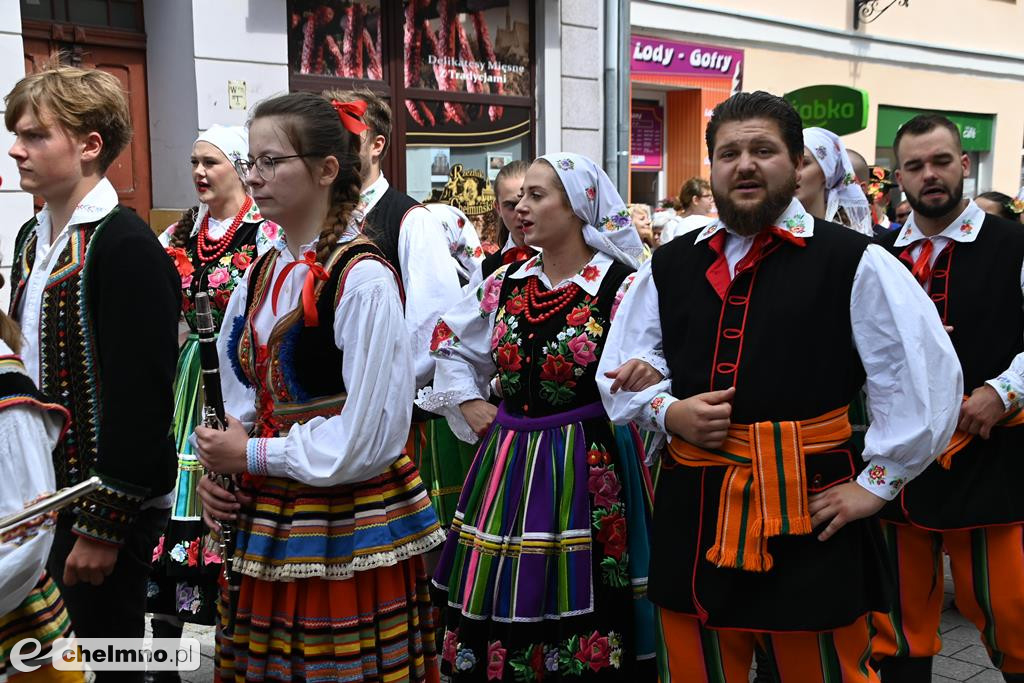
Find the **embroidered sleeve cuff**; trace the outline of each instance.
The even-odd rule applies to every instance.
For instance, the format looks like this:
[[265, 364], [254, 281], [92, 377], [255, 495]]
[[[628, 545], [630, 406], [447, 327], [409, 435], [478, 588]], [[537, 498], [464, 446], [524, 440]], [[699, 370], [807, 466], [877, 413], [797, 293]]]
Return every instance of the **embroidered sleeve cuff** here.
[[886, 500], [893, 500], [902, 489], [909, 479], [907, 470], [895, 462], [881, 457], [877, 457], [872, 459], [858, 477], [857, 481], [859, 485], [874, 494]]
[[252, 474], [257, 475], [267, 475], [267, 443], [270, 439], [262, 438], [250, 438], [247, 442], [246, 449], [247, 471]]
[[120, 546], [125, 542], [128, 531], [148, 493], [148, 489], [101, 476], [102, 480], [101, 486], [83, 499], [75, 508], [77, 515], [72, 530], [76, 535], [113, 546]]
[[1007, 410], [1014, 409], [1018, 409], [1024, 406], [1024, 382], [1014, 373], [1007, 371], [996, 378], [985, 382], [990, 386], [998, 393], [1003, 402], [1004, 406]]
[[250, 442], [257, 441], [261, 444], [254, 448], [263, 454], [257, 456], [262, 458], [263, 468], [262, 474], [277, 477], [294, 477], [289, 471], [286, 455], [286, 437], [277, 437], [273, 438], [250, 439]]
[[669, 407], [678, 399], [674, 397], [666, 392], [661, 392], [645, 405], [642, 412], [643, 416], [642, 425], [645, 429], [656, 430], [663, 433], [668, 433], [665, 424], [665, 419]]

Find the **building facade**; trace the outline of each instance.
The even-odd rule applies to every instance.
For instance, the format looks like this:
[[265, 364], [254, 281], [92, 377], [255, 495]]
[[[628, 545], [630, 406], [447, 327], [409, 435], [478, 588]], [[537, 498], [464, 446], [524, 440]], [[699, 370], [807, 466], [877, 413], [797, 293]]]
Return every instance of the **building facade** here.
[[[843, 136], [848, 147], [862, 153], [870, 163], [893, 166], [892, 140], [899, 125], [921, 111], [946, 113], [959, 125], [964, 146], [972, 161], [971, 177], [965, 183], [966, 195], [995, 189], [1015, 196], [1021, 183], [1024, 136], [1024, 55], [1019, 38], [1024, 30], [1024, 4], [1013, 0], [981, 0], [965, 4], [949, 0], [901, 0], [879, 14], [890, 2], [867, 3], [855, 26], [854, 15], [861, 2], [842, 0], [757, 2], [753, 0], [642, 0], [629, 3], [633, 46], [631, 77], [632, 121], [640, 125], [642, 133], [632, 135], [631, 195], [642, 202], [675, 194], [683, 180], [693, 175], [707, 175], [708, 167], [702, 137], [708, 109], [734, 90], [764, 90], [781, 95], [814, 85], [843, 86], [867, 92], [866, 114], [860, 130]], [[827, 100], [801, 110], [807, 125], [819, 125], [818, 114], [830, 114]], [[660, 132], [653, 121], [656, 113], [665, 122]]]
[[[24, 73], [52, 59], [105, 69], [119, 77], [129, 93], [136, 133], [132, 146], [116, 162], [109, 173], [123, 200], [160, 230], [196, 201], [187, 162], [195, 135], [214, 124], [243, 124], [256, 101], [287, 91], [363, 87], [388, 99], [395, 114], [395, 131], [384, 169], [394, 184], [420, 200], [442, 196], [480, 217], [491, 198], [493, 177], [504, 163], [556, 150], [576, 151], [600, 160], [632, 200], [652, 203], [675, 194], [686, 177], [709, 174], [703, 133], [713, 106], [738, 90], [765, 90], [782, 95], [814, 85], [844, 86], [868, 93], [862, 125], [843, 139], [871, 162], [892, 165], [891, 141], [898, 125], [919, 111], [947, 112], [961, 125], [965, 148], [973, 160], [968, 192], [996, 189], [1014, 195], [1020, 185], [1024, 134], [1024, 57], [1017, 37], [1024, 32], [1024, 4], [1017, 0], [978, 0], [967, 5], [948, 0], [899, 0], [886, 11], [853, 24], [859, 0], [781, 1], [769, 4], [745, 0], [185, 0], [0, 0], [0, 87], [5, 93]], [[0, 159], [0, 248], [9, 253], [17, 227], [33, 212], [34, 199], [19, 190], [16, 166], [5, 154]]]

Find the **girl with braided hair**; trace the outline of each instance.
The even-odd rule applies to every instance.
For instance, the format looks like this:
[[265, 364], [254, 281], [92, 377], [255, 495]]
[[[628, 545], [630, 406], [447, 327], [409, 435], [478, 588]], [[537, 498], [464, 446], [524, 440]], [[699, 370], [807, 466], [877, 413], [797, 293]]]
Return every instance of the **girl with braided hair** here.
[[402, 452], [410, 423], [414, 375], [397, 276], [376, 247], [359, 234], [360, 142], [363, 102], [341, 102], [310, 93], [292, 93], [258, 104], [250, 122], [249, 160], [239, 163], [264, 214], [282, 226], [283, 238], [252, 266], [230, 300], [224, 317], [229, 330], [219, 341], [228, 430], [195, 429], [201, 462], [213, 471], [239, 475], [236, 495], [203, 478], [200, 489], [206, 523], [230, 522], [236, 534], [233, 568], [242, 575], [236, 605], [222, 598], [217, 658], [220, 681], [438, 681], [438, 675], [423, 555], [444, 539], [417, 469]]

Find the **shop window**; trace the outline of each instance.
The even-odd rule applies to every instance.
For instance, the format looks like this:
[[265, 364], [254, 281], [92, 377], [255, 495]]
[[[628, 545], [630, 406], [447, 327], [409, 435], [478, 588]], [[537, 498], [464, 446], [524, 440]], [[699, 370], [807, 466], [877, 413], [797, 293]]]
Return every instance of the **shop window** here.
[[34, 20], [64, 22], [82, 26], [89, 26], [128, 30], [134, 32], [144, 32], [144, 27], [141, 0], [20, 0], [22, 20]]
[[[497, 227], [493, 210], [495, 201], [494, 180], [501, 168], [510, 161], [531, 158], [530, 137], [531, 109], [505, 106], [499, 113], [501, 125], [492, 124], [487, 105], [460, 105], [458, 109], [446, 109], [446, 103], [438, 101], [405, 100], [406, 144], [405, 148], [406, 192], [415, 199], [426, 202], [439, 201], [457, 206], [473, 220], [484, 244], [497, 244]], [[445, 121], [446, 112], [452, 117]]]
[[[405, 0], [401, 2], [326, 0], [288, 0], [290, 89], [318, 91], [330, 88], [368, 88], [387, 100], [393, 109], [393, 140], [384, 170], [392, 182], [415, 198], [423, 201], [453, 184], [467, 186], [471, 196], [479, 179], [488, 188], [501, 165], [514, 159], [531, 159], [534, 149], [533, 43], [532, 26], [534, 4], [528, 0]], [[455, 166], [467, 181], [448, 177]]]
[[292, 74], [327, 76], [380, 81], [385, 80], [385, 59], [382, 40], [382, 14], [379, 0], [364, 0], [356, 2], [324, 2], [320, 0], [297, 0], [289, 3], [289, 58]]

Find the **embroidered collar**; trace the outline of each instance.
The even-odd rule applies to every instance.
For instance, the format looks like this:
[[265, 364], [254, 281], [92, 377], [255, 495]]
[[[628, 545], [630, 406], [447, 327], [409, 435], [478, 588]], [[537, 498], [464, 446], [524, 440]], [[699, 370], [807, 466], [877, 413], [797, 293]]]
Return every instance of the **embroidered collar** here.
[[363, 215], [368, 214], [376, 205], [376, 204], [387, 191], [389, 187], [389, 183], [381, 172], [371, 186], [362, 192], [360, 196], [360, 204], [363, 205], [362, 210]]
[[[91, 223], [99, 220], [111, 212], [118, 205], [118, 196], [111, 183], [104, 177], [99, 182], [81, 201], [72, 214], [65, 228], [67, 230], [76, 225]], [[50, 214], [48, 205], [44, 205], [36, 217], [37, 222], [36, 231], [40, 244], [50, 244], [51, 229]]]
[[[797, 237], [808, 238], [813, 237], [814, 219], [795, 197], [786, 209], [773, 224], [773, 226], [786, 231]], [[708, 239], [723, 228], [732, 234], [736, 234], [720, 220], [715, 220], [701, 231], [695, 241], [699, 242]]]
[[531, 276], [536, 275], [544, 285], [550, 289], [563, 286], [571, 282], [575, 283], [588, 294], [592, 296], [596, 295], [603, 279], [613, 262], [612, 258], [603, 252], [597, 251], [594, 256], [577, 274], [553, 287], [543, 271], [542, 264], [542, 253], [526, 261], [524, 265], [509, 276], [510, 279], [524, 279]]
[[[971, 199], [964, 211], [937, 236], [959, 242], [968, 243], [975, 241], [980, 230], [985, 217], [985, 212]], [[915, 214], [911, 213], [893, 247], [904, 247], [927, 237], [916, 227]]]

